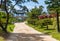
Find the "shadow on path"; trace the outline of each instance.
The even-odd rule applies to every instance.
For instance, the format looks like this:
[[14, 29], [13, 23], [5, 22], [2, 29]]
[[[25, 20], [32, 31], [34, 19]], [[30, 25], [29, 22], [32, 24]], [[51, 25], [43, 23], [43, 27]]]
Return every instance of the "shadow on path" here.
[[47, 36], [43, 34], [31, 34], [19, 33], [11, 33], [6, 39], [6, 41], [45, 41], [42, 39], [45, 39], [39, 36]]

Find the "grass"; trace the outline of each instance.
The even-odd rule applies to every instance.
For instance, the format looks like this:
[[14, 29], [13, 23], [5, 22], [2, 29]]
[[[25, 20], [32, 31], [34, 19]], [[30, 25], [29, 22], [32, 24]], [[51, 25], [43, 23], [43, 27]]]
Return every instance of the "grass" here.
[[14, 26], [13, 24], [9, 24], [7, 30], [9, 32], [13, 32]]
[[[11, 33], [12, 31], [13, 33], [14, 25], [13, 24], [9, 24], [7, 30], [7, 31]], [[6, 39], [2, 36], [5, 35], [3, 31], [1, 29], [0, 31], [0, 41], [6, 41], [3, 39]]]
[[2, 36], [3, 32], [4, 31], [0, 30], [0, 41], [4, 41], [4, 37]]
[[[35, 30], [39, 30], [38, 31], [43, 33], [46, 34], [50, 35], [54, 38], [60, 41], [60, 32], [59, 34], [55, 28], [53, 30], [53, 28], [50, 24], [49, 29], [50, 30], [46, 30], [46, 26], [45, 28], [38, 27], [40, 26], [37, 27], [33, 25], [29, 24], [26, 25], [28, 25], [35, 29]], [[52, 28], [52, 29], [51, 30], [51, 28]]]
[[2, 37], [0, 37], [0, 41], [4, 41], [4, 38]]

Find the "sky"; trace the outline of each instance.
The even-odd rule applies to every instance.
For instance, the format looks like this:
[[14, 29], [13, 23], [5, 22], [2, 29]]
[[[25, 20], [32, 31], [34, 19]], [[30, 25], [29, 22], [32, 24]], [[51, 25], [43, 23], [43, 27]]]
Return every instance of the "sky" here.
[[[35, 3], [31, 1], [32, 2], [28, 2], [21, 4], [25, 6], [30, 10], [36, 6], [38, 7], [42, 5], [44, 7], [43, 10], [43, 11], [47, 12], [47, 7], [46, 9], [47, 5], [43, 2], [46, 0], [38, 0], [38, 3]], [[19, 9], [17, 6], [14, 8]]]

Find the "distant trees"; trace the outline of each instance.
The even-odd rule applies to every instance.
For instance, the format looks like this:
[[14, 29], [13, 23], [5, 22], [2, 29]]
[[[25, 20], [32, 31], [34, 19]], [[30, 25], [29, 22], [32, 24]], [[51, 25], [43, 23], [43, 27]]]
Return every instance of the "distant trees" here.
[[40, 14], [41, 16], [43, 9], [42, 10], [43, 6], [39, 6], [39, 8], [36, 7], [34, 8], [29, 12], [27, 13], [29, 13], [28, 16], [33, 19], [37, 19]]
[[28, 13], [28, 23], [29, 23], [35, 26], [40, 26], [42, 29], [45, 25], [48, 30], [49, 28], [48, 29], [49, 26], [47, 25], [53, 25], [53, 21], [50, 19], [54, 17], [51, 15], [47, 15], [47, 13], [45, 12], [43, 12], [43, 6], [39, 6], [39, 8], [36, 7], [34, 8], [29, 12]]
[[39, 6], [39, 8], [36, 7], [31, 10], [31, 11], [27, 13], [28, 15], [28, 23], [30, 23], [34, 25], [38, 25], [37, 22], [38, 20], [39, 22], [39, 20], [38, 16], [42, 14], [43, 8], [43, 6]]

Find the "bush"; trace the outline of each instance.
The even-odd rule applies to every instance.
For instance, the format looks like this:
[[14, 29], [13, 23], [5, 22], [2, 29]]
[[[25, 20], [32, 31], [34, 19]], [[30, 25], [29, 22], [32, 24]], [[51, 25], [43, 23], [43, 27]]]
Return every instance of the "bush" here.
[[50, 19], [45, 19], [44, 22], [45, 25], [53, 25], [53, 21]]
[[36, 25], [36, 23], [37, 19], [29, 19], [27, 20], [29, 24]]

